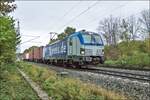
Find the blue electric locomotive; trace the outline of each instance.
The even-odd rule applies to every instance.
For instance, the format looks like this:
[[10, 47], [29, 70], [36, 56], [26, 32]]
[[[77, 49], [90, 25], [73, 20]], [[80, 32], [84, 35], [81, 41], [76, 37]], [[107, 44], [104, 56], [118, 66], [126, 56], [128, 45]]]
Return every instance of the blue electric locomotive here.
[[92, 32], [84, 31], [78, 31], [80, 32], [76, 32], [63, 39], [64, 40], [57, 41], [44, 47], [43, 52], [43, 58], [46, 63], [59, 64], [64, 64], [79, 65], [92, 64], [96, 64], [103, 63], [104, 61], [104, 46], [103, 41], [100, 35], [96, 33]]

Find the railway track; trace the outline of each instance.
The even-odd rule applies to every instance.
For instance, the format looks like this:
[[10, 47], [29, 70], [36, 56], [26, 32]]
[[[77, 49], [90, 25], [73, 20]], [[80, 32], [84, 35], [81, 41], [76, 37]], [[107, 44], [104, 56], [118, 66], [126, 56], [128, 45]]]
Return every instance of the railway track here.
[[102, 74], [114, 76], [125, 78], [137, 80], [140, 81], [138, 80], [143, 81], [150, 82], [150, 75], [144, 75], [133, 73], [126, 72], [122, 72], [110, 70], [106, 69], [108, 70], [104, 69], [92, 68], [83, 68], [85, 69], [81, 69], [81, 71], [86, 71], [94, 73]]
[[[102, 74], [113, 76], [117, 77], [121, 77], [122, 78], [135, 80], [140, 81], [146, 82], [150, 83], [150, 74], [147, 75], [135, 73], [127, 72], [117, 71], [110, 69], [111, 70], [106, 69], [94, 68], [94, 65], [93, 67], [91, 66], [89, 67], [81, 68], [79, 68], [75, 69], [77, 68], [65, 67], [67, 69], [71, 69], [79, 71], [85, 71], [93, 73]], [[59, 67], [61, 66], [57, 66], [53, 65], [55, 67]]]

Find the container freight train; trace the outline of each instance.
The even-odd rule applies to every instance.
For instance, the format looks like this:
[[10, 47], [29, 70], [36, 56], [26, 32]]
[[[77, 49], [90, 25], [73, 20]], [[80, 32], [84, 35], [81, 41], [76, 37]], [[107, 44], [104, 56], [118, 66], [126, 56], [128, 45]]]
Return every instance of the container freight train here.
[[104, 61], [104, 46], [103, 41], [100, 35], [96, 33], [92, 32], [84, 31], [78, 31], [80, 32], [76, 32], [66, 37], [62, 40], [57, 41], [48, 45], [32, 49], [30, 52], [24, 54], [23, 59], [26, 60], [31, 61], [45, 63], [50, 64], [54, 64], [71, 65], [83, 65], [96, 64], [103, 63]]

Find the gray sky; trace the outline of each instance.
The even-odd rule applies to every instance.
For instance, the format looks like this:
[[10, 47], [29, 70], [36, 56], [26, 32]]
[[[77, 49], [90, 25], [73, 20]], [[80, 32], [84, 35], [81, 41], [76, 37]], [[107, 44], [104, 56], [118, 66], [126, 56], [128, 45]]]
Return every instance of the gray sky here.
[[[12, 15], [17, 19], [19, 19], [20, 23], [21, 30], [20, 30], [22, 35], [28, 35], [39, 36], [41, 37], [37, 39], [32, 42], [28, 42], [21, 45], [21, 52], [22, 52], [27, 48], [34, 45], [38, 46], [45, 45], [48, 43], [49, 39], [49, 32], [54, 32], [61, 33], [68, 26], [76, 27], [77, 31], [84, 29], [89, 30], [87, 31], [92, 31], [96, 32], [98, 30], [96, 30], [98, 26], [98, 22], [111, 15], [116, 16], [122, 17], [126, 17], [132, 15], [138, 16], [140, 11], [144, 10], [145, 9], [149, 9], [149, 1], [16, 1], [17, 7], [17, 9], [10, 15]], [[33, 37], [22, 36], [21, 38], [22, 42], [32, 39]], [[78, 17], [75, 17], [85, 10], [88, 9], [89, 6], [91, 8]], [[76, 18], [72, 21], [70, 21], [74, 18]]]

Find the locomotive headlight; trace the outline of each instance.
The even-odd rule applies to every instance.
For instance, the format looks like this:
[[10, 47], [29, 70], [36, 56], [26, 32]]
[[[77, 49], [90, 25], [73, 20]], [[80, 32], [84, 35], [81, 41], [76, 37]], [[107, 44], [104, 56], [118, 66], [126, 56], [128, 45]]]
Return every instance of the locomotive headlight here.
[[84, 55], [85, 53], [85, 49], [84, 48], [80, 48], [80, 54]]
[[86, 52], [82, 51], [81, 50], [81, 54], [84, 54]]

